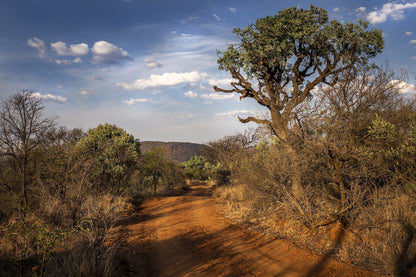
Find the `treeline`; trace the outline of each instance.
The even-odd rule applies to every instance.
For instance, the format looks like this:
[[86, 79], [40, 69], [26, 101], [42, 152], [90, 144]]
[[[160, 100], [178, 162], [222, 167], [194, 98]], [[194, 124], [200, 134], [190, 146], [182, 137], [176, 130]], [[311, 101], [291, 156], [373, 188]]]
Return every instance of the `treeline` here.
[[169, 194], [185, 185], [184, 168], [167, 157], [163, 149], [155, 148], [142, 154], [140, 150], [140, 142], [121, 128], [108, 124], [100, 125], [86, 132], [79, 129], [70, 130], [57, 125], [55, 118], [44, 117], [44, 104], [29, 91], [23, 91], [1, 101], [0, 111], [0, 276], [32, 275], [39, 276], [47, 275], [58, 276], [109, 276], [118, 275], [120, 262], [117, 254], [122, 245], [115, 243], [107, 243], [110, 237], [109, 231], [132, 200], [157, 194]]
[[[404, 82], [396, 78], [390, 70], [379, 67], [362, 67], [357, 70], [348, 70], [341, 74], [336, 84], [321, 86], [313, 92], [310, 99], [298, 107], [293, 113], [292, 122], [289, 126], [291, 147], [288, 147], [265, 127], [247, 133], [230, 136], [211, 142], [212, 158], [220, 164], [224, 172], [228, 172], [230, 184], [220, 187], [215, 194], [229, 205], [228, 215], [236, 220], [275, 236], [287, 238], [318, 253], [325, 254], [382, 273], [397, 276], [416, 276], [416, 113], [415, 98], [399, 94]], [[302, 185], [297, 190], [293, 189], [293, 182], [298, 182]]]

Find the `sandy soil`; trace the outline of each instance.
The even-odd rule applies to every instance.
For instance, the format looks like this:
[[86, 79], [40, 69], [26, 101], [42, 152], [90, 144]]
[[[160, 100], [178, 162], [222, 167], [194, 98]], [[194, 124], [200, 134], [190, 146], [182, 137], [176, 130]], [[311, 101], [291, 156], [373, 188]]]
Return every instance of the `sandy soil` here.
[[352, 267], [346, 264], [337, 262], [325, 256], [319, 256], [298, 248], [289, 242], [262, 235], [256, 232], [246, 230], [233, 224], [222, 216], [221, 207], [212, 197], [212, 188], [205, 185], [192, 186], [183, 196], [152, 198], [141, 203], [140, 210], [130, 211], [128, 217], [114, 230], [127, 246], [121, 255], [124, 264], [123, 275], [130, 276], [377, 276], [379, 275]]

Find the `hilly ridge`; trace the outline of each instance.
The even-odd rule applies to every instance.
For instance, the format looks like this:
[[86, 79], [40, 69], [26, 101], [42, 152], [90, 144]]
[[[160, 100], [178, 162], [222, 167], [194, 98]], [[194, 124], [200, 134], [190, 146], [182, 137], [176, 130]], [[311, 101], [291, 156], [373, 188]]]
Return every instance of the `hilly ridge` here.
[[140, 141], [142, 154], [149, 151], [153, 148], [162, 148], [166, 150], [166, 154], [174, 161], [179, 162], [184, 162], [189, 160], [193, 156], [198, 156], [203, 155], [204, 149], [206, 149], [208, 146], [201, 144], [186, 142], [172, 142], [150, 141]]

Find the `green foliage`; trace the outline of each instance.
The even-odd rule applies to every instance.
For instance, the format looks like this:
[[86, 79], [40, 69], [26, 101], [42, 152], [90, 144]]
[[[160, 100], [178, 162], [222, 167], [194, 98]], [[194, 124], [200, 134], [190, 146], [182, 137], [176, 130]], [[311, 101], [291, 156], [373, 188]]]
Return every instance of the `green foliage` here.
[[220, 185], [228, 183], [230, 174], [230, 171], [224, 169], [220, 161], [215, 164], [208, 161], [205, 157], [201, 156], [194, 156], [188, 161], [181, 164], [184, 170], [184, 176], [190, 179], [203, 180], [201, 181], [208, 180], [215, 180]]
[[[30, 216], [10, 223], [8, 227], [8, 234], [10, 238], [15, 244], [16, 250], [14, 259], [25, 259], [30, 258], [34, 253], [37, 257], [39, 267], [37, 267], [36, 273], [42, 276], [44, 275], [48, 264], [52, 261], [52, 249], [60, 243], [61, 243], [68, 233], [69, 232], [53, 228], [53, 226], [44, 223], [36, 217]], [[29, 248], [32, 245], [36, 247], [33, 249]]]
[[240, 44], [230, 45], [226, 52], [218, 52], [219, 56], [218, 62], [220, 70], [227, 70], [231, 68], [241, 68], [249, 76], [264, 77], [268, 74], [284, 69], [284, 73], [289, 75], [293, 74], [294, 65], [292, 59], [303, 56], [305, 66], [309, 65], [315, 65], [313, 71], [327, 64], [335, 55], [337, 60], [344, 64], [352, 62], [364, 62], [380, 53], [384, 45], [384, 41], [380, 30], [369, 30], [367, 22], [360, 21], [356, 24], [350, 23], [343, 24], [335, 20], [329, 21], [327, 11], [321, 8], [310, 6], [310, 9], [299, 9], [295, 7], [282, 10], [276, 15], [257, 19], [256, 23], [243, 29], [237, 28], [233, 31], [239, 40]]
[[396, 127], [395, 125], [388, 122], [376, 115], [376, 119], [372, 121], [372, 126], [370, 126], [368, 133], [373, 140], [385, 142], [391, 142], [395, 139]]
[[170, 160], [166, 154], [166, 150], [163, 148], [157, 147], [151, 149], [147, 152], [143, 154], [141, 161], [140, 168], [143, 178], [144, 185], [153, 185], [153, 193], [155, 194], [159, 185], [165, 186], [169, 189], [173, 188], [179, 181], [179, 177], [177, 173], [178, 168], [176, 167], [175, 163]]
[[116, 192], [120, 192], [127, 183], [130, 176], [137, 167], [137, 161], [140, 154], [140, 144], [134, 140], [134, 137], [115, 125], [111, 125], [106, 123], [88, 131], [88, 135], [77, 143], [77, 149], [84, 155], [93, 159], [91, 181], [97, 189], [109, 188]]

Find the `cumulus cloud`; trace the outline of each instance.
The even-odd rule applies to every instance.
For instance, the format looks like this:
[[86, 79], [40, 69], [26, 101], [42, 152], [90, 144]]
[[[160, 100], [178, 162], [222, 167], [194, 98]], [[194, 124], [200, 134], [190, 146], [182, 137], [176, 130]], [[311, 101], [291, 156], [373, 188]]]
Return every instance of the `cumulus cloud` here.
[[68, 47], [65, 42], [59, 41], [58, 42], [52, 43], [50, 44], [52, 49], [60, 56], [71, 56], [78, 57], [87, 55], [89, 53], [89, 49], [88, 44], [83, 43], [77, 44], [72, 44]]
[[235, 96], [234, 94], [216, 93], [212, 93], [208, 94], [204, 94], [200, 96], [201, 98], [209, 100], [221, 100], [234, 98]]
[[184, 93], [185, 97], [192, 98], [197, 98], [198, 96], [198, 94], [191, 91], [188, 91]]
[[207, 83], [211, 86], [216, 86], [221, 87], [230, 86], [230, 83], [237, 80], [235, 80], [230, 78], [222, 79], [211, 78], [207, 80]]
[[366, 12], [366, 7], [360, 7], [356, 9], [356, 11], [362, 13]]
[[145, 79], [139, 79], [134, 82], [129, 84], [124, 82], [117, 83], [117, 86], [121, 87], [127, 90], [143, 90], [151, 88], [155, 88], [159, 87], [168, 86], [180, 85], [180, 84], [197, 82], [201, 81], [206, 74], [195, 71], [190, 72], [180, 73], [171, 72], [173, 73], [165, 73], [161, 75], [152, 74], [149, 78]]
[[335, 12], [337, 12], [341, 10], [337, 7], [332, 10]]
[[122, 103], [127, 105], [129, 106], [133, 105], [137, 103], [142, 103], [149, 102], [149, 100], [147, 99], [142, 98], [138, 99], [137, 98], [135, 99], [134, 98], [127, 100], [123, 100]]
[[99, 41], [94, 43], [93, 47], [91, 48], [92, 56], [93, 54], [92, 61], [94, 63], [113, 64], [117, 63], [122, 60], [129, 60], [133, 59], [129, 56], [128, 52], [122, 49], [111, 43], [104, 41]]
[[386, 21], [388, 17], [390, 17], [394, 20], [399, 20], [404, 19], [404, 10], [409, 9], [416, 8], [416, 2], [414, 3], [399, 3], [401, 4], [393, 3], [387, 3], [383, 5], [382, 9], [373, 11], [368, 14], [367, 17], [370, 23], [376, 24], [377, 23], [382, 23]]
[[415, 44], [416, 42], [416, 40], [412, 40], [408, 43], [413, 44]]
[[393, 80], [390, 82], [395, 83], [396, 83], [400, 94], [416, 94], [416, 85], [407, 83], [407, 82], [400, 80]]
[[218, 21], [221, 21], [221, 18], [217, 15], [215, 13], [213, 14], [214, 18]]
[[412, 35], [412, 32], [408, 31], [407, 30], [405, 34], [409, 36]]
[[151, 68], [162, 67], [162, 64], [160, 62], [156, 61], [154, 57], [149, 57], [144, 60], [146, 64], [147, 69], [148, 68]]
[[235, 116], [239, 116], [243, 115], [246, 116], [251, 115], [255, 115], [255, 113], [254, 111], [246, 110], [233, 110], [235, 111], [231, 111], [223, 113], [216, 113], [215, 116], [217, 118], [234, 118]]
[[67, 98], [51, 94], [42, 94], [38, 92], [32, 94], [34, 97], [49, 101], [57, 102], [61, 103], [67, 101]]
[[175, 119], [191, 119], [195, 117], [195, 115], [194, 114], [181, 112], [177, 113], [172, 113], [169, 112], [165, 113], [160, 113], [159, 116], [164, 118]]
[[236, 8], [232, 7], [231, 8], [230, 6], [229, 11], [234, 12], [236, 12]]
[[45, 44], [43, 40], [36, 37], [33, 37], [27, 41], [27, 45], [31, 47], [36, 49], [38, 52], [39, 57], [45, 57], [46, 51], [47, 50]]

